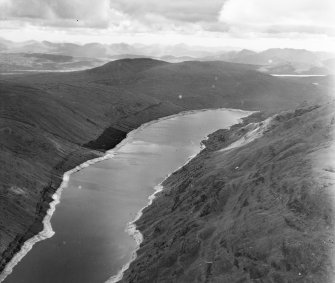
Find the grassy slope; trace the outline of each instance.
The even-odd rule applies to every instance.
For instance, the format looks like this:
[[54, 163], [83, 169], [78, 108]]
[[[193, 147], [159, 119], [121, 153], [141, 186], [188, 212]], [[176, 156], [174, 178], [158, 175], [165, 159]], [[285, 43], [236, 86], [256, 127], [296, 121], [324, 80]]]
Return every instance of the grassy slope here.
[[335, 170], [333, 141], [335, 125], [334, 102], [318, 108], [308, 108], [280, 114], [271, 122], [270, 127], [262, 137], [244, 146], [228, 151], [219, 151], [249, 131], [242, 125], [213, 133], [205, 143], [207, 147], [187, 165], [170, 176], [163, 184], [165, 188], [137, 222], [138, 227], [144, 235], [144, 241], [138, 253], [138, 257], [131, 265], [125, 276], [124, 282], [326, 282], [333, 282], [334, 218], [334, 174]]
[[174, 64], [148, 59], [135, 59], [115, 61], [98, 68], [82, 72], [38, 74], [12, 77], [8, 76], [0, 77], [0, 129], [1, 133], [0, 138], [0, 251], [1, 255], [0, 270], [20, 245], [25, 240], [41, 229], [41, 221], [47, 208], [50, 197], [60, 184], [62, 174], [67, 170], [84, 161], [102, 155], [94, 149], [104, 150], [113, 147], [128, 132], [143, 123], [157, 118], [190, 109], [228, 107], [274, 111], [283, 108], [289, 108], [305, 100], [323, 99], [329, 90], [321, 85], [316, 87], [309, 82], [293, 81], [273, 77], [249, 70], [248, 66], [217, 62], [191, 62]]

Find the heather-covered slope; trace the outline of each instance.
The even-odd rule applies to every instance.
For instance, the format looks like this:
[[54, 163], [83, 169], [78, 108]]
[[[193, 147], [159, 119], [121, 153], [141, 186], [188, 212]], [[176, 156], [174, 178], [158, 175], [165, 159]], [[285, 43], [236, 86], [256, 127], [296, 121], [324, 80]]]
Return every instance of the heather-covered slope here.
[[79, 72], [38, 74], [15, 76], [0, 76], [0, 165], [0, 270], [17, 250], [22, 242], [41, 229], [41, 222], [50, 201], [50, 197], [59, 185], [63, 173], [86, 160], [99, 156], [101, 152], [114, 146], [125, 137], [126, 133], [145, 122], [185, 110], [224, 107], [273, 111], [292, 107], [305, 101], [321, 101], [326, 98], [331, 86], [323, 83], [317, 86], [308, 81], [288, 80], [273, 77], [251, 70], [245, 65], [219, 62], [187, 62], [175, 64], [149, 59], [130, 59], [111, 62], [99, 68]]
[[171, 175], [163, 184], [164, 189], [148, 208], [144, 209], [143, 216], [136, 222], [145, 239], [137, 253], [137, 258], [126, 272], [123, 282], [316, 282], [333, 283], [334, 267], [333, 259], [334, 243], [334, 186], [335, 178], [334, 147], [333, 142], [335, 123], [334, 102], [320, 107], [309, 107], [281, 113], [261, 122], [264, 118], [259, 114], [246, 118], [243, 125], [234, 126], [229, 130], [220, 130], [210, 135], [208, 140], [204, 141], [206, 148], [185, 166]]

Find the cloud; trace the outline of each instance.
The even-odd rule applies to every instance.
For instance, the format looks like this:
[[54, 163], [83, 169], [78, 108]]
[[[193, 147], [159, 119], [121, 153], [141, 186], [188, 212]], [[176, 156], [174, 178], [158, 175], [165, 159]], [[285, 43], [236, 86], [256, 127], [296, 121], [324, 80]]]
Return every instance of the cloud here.
[[236, 45], [246, 47], [256, 40], [256, 45], [284, 46], [294, 41], [296, 46], [305, 46], [305, 42], [309, 41], [316, 49], [327, 44], [329, 50], [333, 45], [335, 29], [333, 17], [335, 0], [208, 0], [72, 0], [0, 0], [0, 26], [1, 36], [15, 40], [32, 39], [46, 39], [50, 40], [88, 42], [93, 41], [116, 42], [114, 41], [144, 42], [149, 41], [155, 43], [164, 41], [168, 44], [178, 42], [196, 42], [200, 45]]
[[228, 0], [223, 6], [220, 15], [219, 20], [229, 25], [231, 31], [243, 33], [244, 32], [283, 33], [292, 33], [296, 32], [303, 33], [320, 33], [333, 34], [335, 29], [334, 16], [334, 0], [282, 0], [278, 1], [260, 0]]
[[238, 37], [242, 37], [249, 33], [255, 33], [274, 34], [287, 33], [333, 34], [335, 29], [333, 18], [334, 10], [332, 8], [334, 0], [282, 0], [278, 1], [268, 0], [172, 0], [165, 1], [149, 0], [23, 0], [0, 0], [0, 27], [6, 25], [18, 26], [27, 24], [46, 27], [73, 28], [110, 29], [117, 32], [162, 32], [166, 31], [186, 33], [191, 33], [204, 31], [209, 32], [229, 33]]
[[91, 0], [0, 0], [0, 21], [19, 21], [35, 25], [47, 26], [74, 27], [106, 28], [111, 27], [118, 29], [123, 28], [142, 31], [145, 29], [171, 30], [180, 29], [193, 31], [196, 26], [201, 28], [202, 24], [205, 30], [207, 25], [212, 28], [216, 26], [220, 30], [217, 20], [221, 7], [225, 0], [212, 0], [208, 1], [198, 0], [161, 1], [153, 0], [95, 0], [94, 2]]
[[100, 0], [93, 2], [90, 0], [0, 0], [0, 16], [2, 20], [16, 21], [20, 21], [47, 26], [66, 26], [91, 27], [96, 28], [103, 27], [107, 27], [112, 20], [120, 20], [122, 14], [110, 8], [109, 0]]
[[148, 14], [154, 14], [159, 15], [167, 19], [194, 23], [197, 22], [207, 22], [216, 21], [221, 8], [225, 0], [211, 0], [207, 1], [201, 0], [170, 0], [166, 1], [150, 0], [112, 0], [110, 6], [131, 16], [140, 18]]

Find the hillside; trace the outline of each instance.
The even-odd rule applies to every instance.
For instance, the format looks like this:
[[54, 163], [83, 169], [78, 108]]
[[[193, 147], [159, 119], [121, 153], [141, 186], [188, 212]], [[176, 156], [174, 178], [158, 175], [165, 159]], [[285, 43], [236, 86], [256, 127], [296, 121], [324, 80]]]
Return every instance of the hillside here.
[[0, 179], [0, 271], [26, 239], [41, 230], [41, 221], [47, 209], [51, 196], [59, 186], [63, 173], [86, 160], [99, 156], [107, 149], [112, 148], [125, 137], [126, 133], [145, 122], [185, 110], [226, 107], [273, 112], [294, 107], [306, 101], [310, 102], [328, 100], [327, 95], [333, 87], [328, 76], [317, 86], [306, 80], [277, 78], [251, 70], [248, 65], [218, 62], [188, 62], [173, 64], [150, 59], [128, 59], [115, 61], [91, 70], [66, 73], [50, 73], [8, 76], [0, 76], [0, 162], [1, 166]]
[[144, 238], [135, 260], [126, 272], [122, 282], [315, 282], [334, 283], [334, 200], [335, 170], [334, 155], [335, 103], [321, 106], [302, 108], [292, 111], [283, 112], [265, 120], [262, 114], [257, 114], [245, 119], [243, 124], [233, 126], [230, 130], [220, 130], [210, 135], [208, 140], [204, 141], [206, 148], [185, 166], [174, 173], [162, 183], [164, 188], [150, 206], [145, 209], [142, 216], [136, 223]]

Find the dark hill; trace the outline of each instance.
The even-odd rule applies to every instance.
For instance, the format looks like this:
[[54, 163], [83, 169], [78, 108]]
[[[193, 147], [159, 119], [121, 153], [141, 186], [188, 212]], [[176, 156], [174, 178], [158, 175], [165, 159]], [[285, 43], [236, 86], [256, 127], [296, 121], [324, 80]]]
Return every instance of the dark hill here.
[[110, 84], [120, 84], [129, 83], [129, 81], [133, 81], [139, 73], [158, 66], [162, 65], [169, 64], [169, 63], [163, 61], [155, 60], [148, 58], [138, 58], [134, 59], [123, 59], [110, 62], [102, 66], [85, 71], [91, 76], [101, 82], [102, 78], [104, 81], [103, 82]]
[[152, 58], [134, 58], [132, 59], [122, 59], [114, 61], [107, 63], [102, 66], [87, 70], [88, 73], [106, 74], [112, 75], [116, 72], [119, 74], [125, 73], [128, 74], [133, 74], [158, 66], [165, 64], [170, 64], [168, 63], [163, 61], [151, 59]]
[[[290, 108], [293, 103], [298, 103], [304, 100], [309, 100], [313, 99], [317, 96], [322, 97], [323, 90], [312, 88], [304, 83], [283, 80], [252, 70], [251, 66], [240, 64], [236, 64], [224, 62], [195, 62], [190, 61], [176, 64], [162, 65], [148, 70], [142, 73], [140, 79], [133, 85], [125, 87], [129, 89], [145, 90], [146, 94], [164, 99], [170, 96], [173, 102], [184, 107], [191, 104], [197, 107], [202, 107], [206, 105], [213, 107], [218, 104], [230, 107], [239, 107], [251, 109], [270, 109]], [[183, 99], [178, 99], [179, 95], [182, 95]]]
[[294, 107], [304, 101], [326, 100], [331, 87], [328, 77], [316, 87], [309, 81], [274, 77], [251, 70], [248, 65], [218, 62], [186, 62], [175, 64], [149, 59], [127, 59], [112, 62], [100, 67], [86, 71], [8, 76], [0, 76], [0, 165], [0, 271], [24, 241], [42, 229], [41, 221], [48, 207], [51, 196], [59, 186], [64, 172], [87, 160], [101, 155], [101, 152], [114, 146], [131, 130], [145, 122], [185, 110], [208, 108], [230, 107], [254, 110], [275, 111]]

